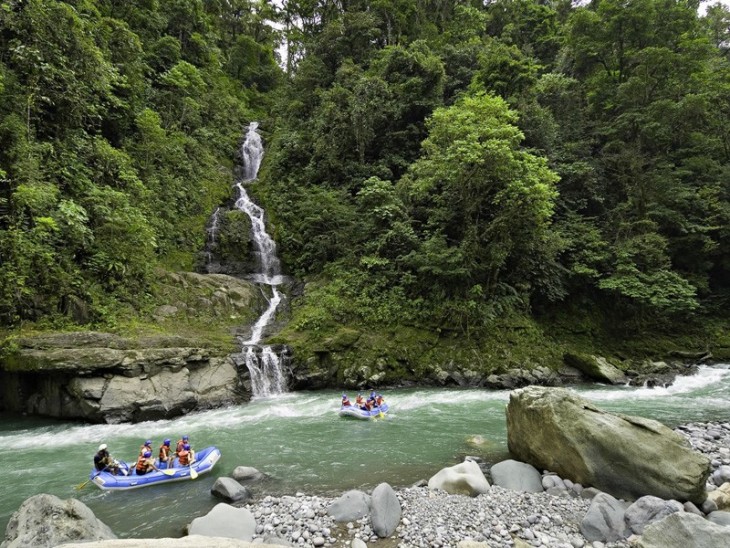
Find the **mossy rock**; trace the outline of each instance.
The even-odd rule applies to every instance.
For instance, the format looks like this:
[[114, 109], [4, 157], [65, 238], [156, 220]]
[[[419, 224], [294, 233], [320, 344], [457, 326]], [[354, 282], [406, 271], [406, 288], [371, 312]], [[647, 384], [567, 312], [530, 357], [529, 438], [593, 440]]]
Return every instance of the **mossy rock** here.
[[587, 376], [592, 379], [604, 382], [615, 383], [625, 382], [625, 375], [619, 368], [604, 357], [575, 353], [565, 353], [564, 360], [567, 365], [574, 367], [582, 372]]

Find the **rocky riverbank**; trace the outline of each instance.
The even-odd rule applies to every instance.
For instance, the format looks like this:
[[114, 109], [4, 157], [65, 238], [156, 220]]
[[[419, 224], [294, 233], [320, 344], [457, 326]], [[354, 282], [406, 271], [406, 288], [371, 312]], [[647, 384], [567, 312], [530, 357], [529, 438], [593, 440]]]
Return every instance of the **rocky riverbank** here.
[[[625, 547], [638, 540], [638, 535], [606, 542], [591, 540], [584, 536], [581, 526], [598, 491], [565, 481], [560, 488], [551, 487], [560, 482], [544, 480], [557, 477], [544, 471], [542, 485], [551, 485], [546, 491], [534, 493], [516, 491], [492, 485], [488, 492], [474, 497], [450, 494], [419, 485], [397, 490], [396, 494], [402, 511], [400, 522], [391, 537], [382, 539], [374, 532], [370, 515], [339, 524], [328, 511], [337, 499], [303, 494], [279, 497], [265, 496], [241, 506], [249, 510], [255, 519], [254, 542], [277, 543], [305, 546], [360, 547], [364, 545], [405, 548], [411, 547], [434, 548], [477, 546], [469, 543], [479, 543], [487, 547], [538, 546], [561, 548], [602, 547]], [[711, 459], [712, 472], [707, 484], [707, 490], [715, 490], [730, 478], [725, 476], [730, 472], [730, 423], [693, 423], [678, 427], [675, 431], [687, 437], [694, 449]], [[717, 505], [710, 501], [702, 507], [708, 514], [717, 510]], [[702, 511], [688, 503], [683, 509], [699, 515]], [[486, 476], [492, 479], [488, 467], [482, 466]], [[623, 503], [625, 509], [631, 503]]]

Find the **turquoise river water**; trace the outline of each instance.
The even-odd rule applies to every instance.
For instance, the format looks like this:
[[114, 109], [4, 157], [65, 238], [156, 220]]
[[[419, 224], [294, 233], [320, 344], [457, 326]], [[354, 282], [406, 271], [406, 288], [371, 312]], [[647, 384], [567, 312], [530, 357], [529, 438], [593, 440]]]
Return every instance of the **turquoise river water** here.
[[[461, 460], [467, 455], [478, 455], [493, 463], [508, 457], [505, 417], [509, 391], [478, 389], [404, 389], [383, 392], [392, 410], [386, 418], [368, 422], [338, 417], [340, 391], [298, 392], [228, 408], [188, 415], [177, 419], [118, 425], [93, 425], [0, 415], [0, 476], [3, 485], [0, 500], [0, 533], [4, 531], [10, 516], [28, 496], [46, 492], [62, 498], [78, 497], [121, 538], [182, 536], [184, 526], [194, 518], [206, 513], [218, 502], [209, 492], [217, 476], [229, 475], [237, 465], [253, 466], [271, 477], [253, 488], [255, 495], [307, 493], [336, 495], [351, 488], [369, 489], [384, 481], [396, 487], [409, 485]], [[730, 365], [703, 366], [697, 375], [681, 377], [669, 388], [613, 387], [594, 385], [573, 388], [603, 409], [657, 419], [670, 426], [693, 421], [730, 420]], [[103, 492], [91, 483], [79, 491], [74, 488], [88, 478], [92, 456], [101, 442], [108, 444], [113, 457], [132, 461], [144, 439], [152, 439], [156, 449], [166, 436], [175, 440], [188, 433], [195, 448], [217, 445], [224, 456], [213, 471], [194, 480], [121, 492]]]

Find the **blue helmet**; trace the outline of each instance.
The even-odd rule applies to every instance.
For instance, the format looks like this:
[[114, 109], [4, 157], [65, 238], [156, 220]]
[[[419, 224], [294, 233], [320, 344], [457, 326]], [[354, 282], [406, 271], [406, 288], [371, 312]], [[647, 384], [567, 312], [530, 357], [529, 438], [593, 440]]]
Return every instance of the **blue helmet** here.
[[182, 440], [184, 441], [188, 441], [189, 438], [188, 435], [183, 435]]
[[151, 440], [146, 440], [144, 444], [146, 446], [151, 446], [152, 442]]
[[343, 394], [342, 397], [343, 401], [345, 399], [347, 399], [347, 395], [345, 394]]
[[183, 449], [186, 450], [190, 450], [190, 445], [186, 443], [185, 445], [184, 443]]
[[171, 442], [171, 440], [166, 438], [163, 443], [166, 446], [170, 446]]
[[150, 458], [152, 455], [151, 451], [145, 451], [143, 455], [144, 458]]

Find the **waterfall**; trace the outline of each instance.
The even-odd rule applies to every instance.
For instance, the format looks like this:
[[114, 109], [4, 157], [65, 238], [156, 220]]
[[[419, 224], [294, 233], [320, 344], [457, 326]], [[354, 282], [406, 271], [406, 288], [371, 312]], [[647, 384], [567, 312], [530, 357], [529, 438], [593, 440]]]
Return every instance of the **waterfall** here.
[[207, 236], [204, 253], [205, 257], [205, 267], [208, 272], [212, 270], [211, 266], [213, 258], [213, 251], [216, 246], [216, 236], [219, 229], [220, 217], [220, 207], [217, 207], [212, 215], [207, 232]]
[[263, 146], [261, 138], [257, 131], [258, 123], [252, 122], [249, 126], [241, 149], [243, 176], [235, 185], [238, 191], [238, 198], [234, 206], [249, 216], [252, 226], [252, 235], [257, 261], [258, 271], [252, 274], [252, 279], [265, 290], [271, 291], [271, 297], [267, 297], [268, 307], [253, 326], [249, 339], [244, 341], [240, 338], [244, 360], [250, 374], [253, 397], [265, 397], [286, 392], [286, 381], [282, 370], [280, 357], [268, 346], [259, 346], [266, 327], [270, 324], [283, 297], [276, 286], [282, 283], [282, 279], [279, 260], [276, 254], [276, 245], [266, 230], [263, 210], [250, 199], [243, 184], [255, 181], [263, 156]]

